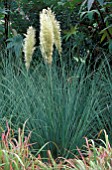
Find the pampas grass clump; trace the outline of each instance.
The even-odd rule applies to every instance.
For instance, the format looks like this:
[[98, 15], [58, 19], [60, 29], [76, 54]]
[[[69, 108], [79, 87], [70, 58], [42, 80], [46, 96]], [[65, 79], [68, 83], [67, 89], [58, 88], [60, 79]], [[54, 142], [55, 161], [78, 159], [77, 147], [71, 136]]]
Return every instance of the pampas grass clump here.
[[52, 64], [53, 47], [54, 43], [56, 47], [60, 55], [62, 50], [61, 47], [61, 42], [60, 27], [59, 23], [56, 19], [54, 13], [53, 14], [50, 8], [46, 9], [48, 10], [45, 9], [44, 8], [40, 14], [40, 47], [42, 54], [42, 55], [44, 59], [48, 64]]
[[28, 72], [30, 65], [32, 58], [33, 53], [35, 49], [34, 44], [35, 46], [36, 41], [35, 36], [35, 30], [31, 25], [27, 30], [27, 34], [25, 34], [26, 38], [24, 40], [24, 44], [23, 49], [25, 56], [25, 65]]

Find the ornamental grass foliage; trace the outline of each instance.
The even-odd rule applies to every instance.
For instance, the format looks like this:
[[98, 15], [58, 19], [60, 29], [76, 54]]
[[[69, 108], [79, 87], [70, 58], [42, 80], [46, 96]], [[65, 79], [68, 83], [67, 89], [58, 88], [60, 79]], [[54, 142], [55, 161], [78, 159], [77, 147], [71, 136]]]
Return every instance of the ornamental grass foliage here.
[[[35, 149], [35, 153], [46, 143], [50, 142], [44, 149], [42, 152], [42, 156], [46, 157], [46, 150], [50, 149], [52, 153], [54, 158], [55, 158], [59, 155], [66, 157], [72, 157], [76, 152], [76, 146], [81, 147], [84, 143], [84, 136], [95, 138], [97, 134], [100, 130], [105, 128], [107, 131], [111, 131], [112, 124], [111, 117], [111, 111], [112, 107], [111, 102], [111, 97], [112, 83], [111, 75], [111, 71], [107, 72], [107, 68], [106, 62], [97, 70], [92, 75], [85, 69], [85, 65], [83, 64], [73, 70], [72, 69], [67, 73], [63, 63], [60, 67], [61, 72], [59, 72], [55, 63], [54, 62], [49, 72], [46, 65], [39, 63], [31, 74], [26, 74], [26, 71], [22, 65], [21, 68], [21, 73], [17, 75], [10, 59], [5, 60], [5, 56], [3, 56], [3, 74], [0, 79], [0, 108], [1, 112], [0, 117], [1, 123], [6, 119], [11, 120], [14, 125], [16, 129], [28, 119], [27, 124], [28, 129], [32, 131], [31, 143], [37, 142], [37, 144], [33, 146]], [[106, 78], [108, 75], [108, 79]]]

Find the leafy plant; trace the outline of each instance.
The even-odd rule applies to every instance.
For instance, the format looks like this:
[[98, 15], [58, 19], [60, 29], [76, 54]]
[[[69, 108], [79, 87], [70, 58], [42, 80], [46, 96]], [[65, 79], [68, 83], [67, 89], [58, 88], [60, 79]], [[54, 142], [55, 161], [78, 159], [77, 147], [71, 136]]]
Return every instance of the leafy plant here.
[[[6, 123], [7, 125], [7, 132], [3, 133], [2, 134], [2, 139], [0, 142], [0, 164], [1, 170], [26, 170], [26, 169], [28, 170], [33, 169], [31, 170], [42, 169], [49, 169], [49, 170], [53, 168], [59, 169], [64, 168], [64, 165], [60, 164], [57, 164], [53, 158], [50, 151], [47, 151], [48, 155], [48, 158], [45, 159], [48, 161], [48, 165], [42, 162], [42, 159], [39, 154], [37, 158], [31, 153], [30, 149], [33, 144], [30, 144], [29, 142], [31, 135], [31, 131], [26, 137], [24, 132], [25, 128], [26, 122], [25, 122], [22, 129], [19, 128], [18, 131], [17, 140], [14, 136], [14, 130], [9, 127], [8, 123]], [[41, 147], [40, 150], [41, 152]], [[44, 149], [44, 146], [43, 147]]]
[[2, 134], [2, 139], [0, 145], [0, 164], [1, 170], [7, 170], [12, 169], [16, 170], [20, 169], [24, 170], [28, 168], [28, 169], [30, 168], [34, 169], [34, 162], [32, 162], [33, 160], [33, 154], [32, 156], [29, 150], [29, 146], [31, 146], [31, 144], [29, 144], [29, 139], [31, 134], [29, 133], [28, 137], [24, 136], [24, 130], [26, 122], [23, 126], [23, 127], [22, 131], [19, 127], [18, 132], [18, 138], [17, 140], [14, 136], [14, 132], [9, 126], [7, 122], [7, 132], [3, 133]]
[[4, 21], [4, 17], [7, 13], [6, 10], [0, 7], [0, 44], [1, 42], [0, 48], [1, 48], [4, 38], [4, 36], [3, 35], [5, 30], [4, 29], [4, 24], [3, 19]]
[[[7, 131], [3, 132], [2, 133], [2, 138], [0, 142], [0, 166], [1, 170], [28, 170], [33, 169], [31, 170], [41, 169], [50, 170], [55, 169], [59, 170], [63, 169], [68, 170], [72, 169], [79, 170], [85, 169], [83, 170], [92, 170], [96, 169], [101, 170], [111, 170], [112, 163], [111, 162], [112, 153], [112, 149], [109, 142], [108, 136], [105, 130], [103, 130], [105, 138], [105, 140], [99, 139], [100, 134], [101, 136], [102, 131], [100, 131], [99, 135], [97, 140], [88, 140], [85, 136], [86, 145], [82, 152], [78, 147], [77, 149], [79, 153], [78, 157], [75, 154], [73, 159], [67, 159], [63, 157], [59, 157], [55, 159], [54, 159], [50, 150], [47, 151], [47, 156], [43, 161], [43, 157], [41, 157], [41, 152], [44, 148], [46, 144], [41, 148], [40, 149], [38, 153], [38, 156], [36, 158], [31, 152], [31, 148], [33, 144], [30, 143], [31, 135], [31, 131], [26, 137], [25, 133], [26, 121], [23, 125], [22, 129], [19, 128], [17, 137], [15, 139], [15, 132], [9, 125], [7, 121], [6, 123]], [[100, 141], [103, 144], [99, 146], [96, 146], [96, 143]]]
[[[87, 151], [84, 153], [81, 152], [79, 148], [78, 150], [79, 152], [82, 160], [78, 160], [78, 159], [73, 161], [73, 160], [70, 161], [71, 165], [72, 165], [74, 161], [74, 166], [72, 167], [76, 167], [77, 170], [82, 170], [80, 169], [89, 170], [95, 170], [93, 169], [102, 170], [111, 170], [112, 164], [111, 160], [112, 154], [112, 149], [109, 142], [108, 137], [108, 136], [105, 130], [104, 129], [105, 141], [101, 139], [97, 139], [100, 141], [101, 141], [103, 146], [98, 146], [100, 147], [95, 146], [95, 141], [93, 140], [89, 140], [86, 138], [85, 137], [86, 142], [86, 146], [85, 146]], [[99, 135], [101, 133], [100, 131]]]
[[[87, 4], [88, 10], [90, 10], [93, 4], [96, 0], [86, 0]], [[97, 3], [98, 1], [100, 5], [103, 6], [104, 2], [104, 0], [97, 0]]]
[[[90, 24], [93, 22], [94, 22], [92, 28], [91, 26], [91, 30], [94, 25], [94, 27], [93, 32], [95, 28], [96, 25], [97, 30], [95, 31], [99, 30], [99, 34], [103, 34], [100, 40], [100, 44], [101, 43], [103, 42], [104, 46], [105, 44], [107, 45], [108, 43], [108, 48], [110, 53], [111, 52], [110, 47], [112, 36], [111, 21], [112, 19], [110, 9], [111, 11], [111, 2], [108, 7], [108, 1], [100, 0], [98, 0], [98, 4], [97, 1], [93, 0], [86, 0], [88, 1], [83, 1], [85, 2], [83, 3], [81, 9], [83, 9], [86, 3], [87, 2], [87, 7], [88, 11], [81, 12], [81, 15], [80, 16], [84, 18], [84, 17], [88, 17], [89, 18], [91, 23]], [[106, 40], [106, 44], [105, 42]]]
[[10, 50], [16, 54], [14, 55], [18, 58], [21, 56], [23, 44], [23, 37], [19, 34], [11, 38], [7, 39], [7, 44], [8, 42], [7, 47], [7, 49]]

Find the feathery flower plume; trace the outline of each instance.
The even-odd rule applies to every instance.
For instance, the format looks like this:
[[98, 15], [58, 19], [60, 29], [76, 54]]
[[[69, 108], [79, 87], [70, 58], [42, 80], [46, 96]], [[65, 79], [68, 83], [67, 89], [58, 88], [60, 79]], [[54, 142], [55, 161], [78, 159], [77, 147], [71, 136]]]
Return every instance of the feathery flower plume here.
[[36, 41], [35, 36], [35, 30], [31, 25], [27, 30], [27, 34], [25, 34], [26, 38], [24, 40], [24, 45], [23, 49], [25, 56], [25, 63], [27, 71], [29, 70], [30, 65], [32, 58], [33, 53], [35, 49], [34, 44], [35, 46]]
[[60, 24], [56, 19], [55, 15], [51, 10], [49, 7], [47, 11], [48, 11], [48, 16], [49, 14], [52, 23], [54, 36], [54, 43], [60, 55], [61, 55], [62, 50], [61, 43], [61, 33]]
[[40, 14], [40, 47], [42, 54], [43, 57], [45, 61], [49, 64], [53, 63], [52, 62], [53, 47], [54, 41], [54, 37], [52, 24], [49, 16], [47, 12], [47, 10], [43, 9], [41, 13]]
[[45, 9], [44, 8], [40, 14], [40, 47], [42, 54], [43, 57], [48, 64], [51, 64], [52, 62], [53, 47], [54, 43], [56, 47], [60, 55], [62, 51], [61, 45], [61, 41], [60, 28], [59, 22], [56, 19], [54, 14], [49, 7], [47, 10]]

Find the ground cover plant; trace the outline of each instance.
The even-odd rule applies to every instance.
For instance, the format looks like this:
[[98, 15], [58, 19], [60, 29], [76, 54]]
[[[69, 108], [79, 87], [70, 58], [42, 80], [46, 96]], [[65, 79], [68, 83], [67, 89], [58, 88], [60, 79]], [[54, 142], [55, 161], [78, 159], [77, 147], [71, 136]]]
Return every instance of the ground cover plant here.
[[[102, 142], [102, 146], [98, 147], [95, 144], [94, 140], [89, 140], [85, 137], [86, 144], [84, 147], [86, 148], [81, 151], [78, 147], [77, 149], [79, 153], [79, 156], [74, 155], [74, 159], [67, 159], [63, 157], [59, 157], [55, 159], [52, 156], [52, 154], [50, 150], [47, 151], [47, 157], [43, 159], [41, 156], [41, 152], [44, 147], [44, 146], [38, 151], [38, 155], [35, 157], [31, 152], [31, 148], [33, 144], [30, 143], [31, 133], [30, 131], [28, 135], [29, 136], [25, 136], [24, 129], [25, 131], [26, 121], [23, 125], [22, 129], [18, 128], [18, 133], [17, 140], [14, 136], [14, 130], [10, 127], [8, 123], [6, 121], [7, 132], [1, 131], [3, 133], [0, 133], [2, 138], [1, 137], [0, 148], [0, 169], [3, 170], [31, 170], [29, 169], [36, 170], [41, 170], [39, 169], [48, 170], [52, 169], [63, 170], [61, 169], [70, 170], [68, 169], [80, 170], [84, 169], [85, 170], [95, 170], [93, 169], [102, 170], [111, 170], [112, 164], [111, 160], [112, 154], [112, 149], [109, 142], [108, 137], [108, 136], [105, 130], [103, 130], [105, 138], [104, 140], [103, 140], [99, 138], [98, 137], [97, 142], [100, 141]], [[99, 135], [100, 136], [102, 132], [100, 132]]]

